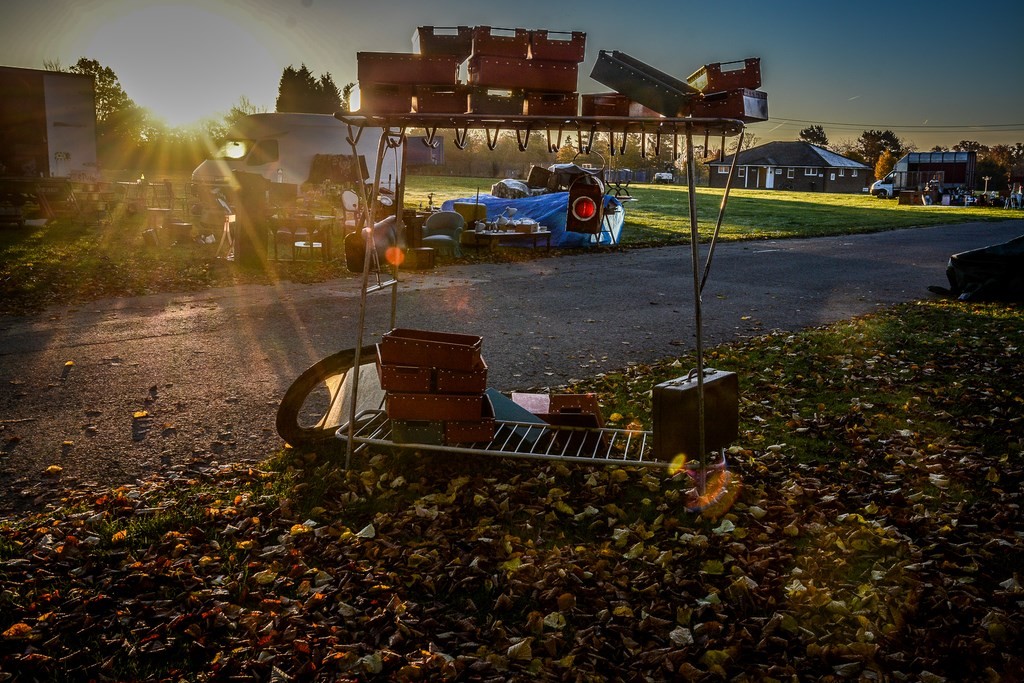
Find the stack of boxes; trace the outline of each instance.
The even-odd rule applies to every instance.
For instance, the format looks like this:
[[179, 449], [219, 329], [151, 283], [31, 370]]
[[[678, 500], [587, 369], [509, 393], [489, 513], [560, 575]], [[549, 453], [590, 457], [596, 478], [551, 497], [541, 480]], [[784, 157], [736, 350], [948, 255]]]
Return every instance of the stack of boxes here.
[[[577, 89], [579, 63], [584, 60], [586, 35], [582, 32], [561, 33], [546, 30], [496, 29], [488, 26], [443, 28], [427, 26], [418, 28], [412, 40], [417, 54], [365, 52], [356, 53], [361, 102], [360, 112], [368, 114], [426, 113], [513, 115], [576, 116], [579, 105]], [[467, 83], [459, 83], [459, 68], [468, 58]]]
[[761, 90], [760, 58], [749, 58], [741, 61], [706, 64], [683, 81], [656, 69], [624, 53], [616, 51], [600, 51], [591, 76], [617, 92], [584, 97], [583, 116], [648, 116], [730, 118], [750, 122], [768, 120], [767, 95]]
[[[515, 29], [511, 35], [498, 35], [488, 26], [474, 28], [472, 55], [469, 60], [468, 71], [470, 87], [469, 112], [476, 114], [514, 115], [573, 116], [577, 115], [579, 96], [577, 92], [578, 68], [584, 57], [586, 34], [580, 31], [564, 34], [542, 30]], [[567, 34], [568, 39], [557, 38]]]
[[419, 443], [433, 445], [450, 445], [491, 441], [494, 435], [495, 425], [492, 406], [486, 395], [487, 367], [481, 353], [482, 339], [478, 336], [399, 328], [386, 333], [377, 347], [378, 357], [377, 367], [381, 387], [386, 391], [385, 408], [392, 425], [392, 440], [396, 443]]
[[695, 117], [714, 117], [739, 119], [748, 122], [768, 120], [768, 111], [767, 94], [757, 89], [761, 86], [760, 58], [749, 58], [741, 61], [708, 64], [700, 68], [686, 79], [688, 84], [700, 92], [701, 96], [692, 103], [690, 114]]

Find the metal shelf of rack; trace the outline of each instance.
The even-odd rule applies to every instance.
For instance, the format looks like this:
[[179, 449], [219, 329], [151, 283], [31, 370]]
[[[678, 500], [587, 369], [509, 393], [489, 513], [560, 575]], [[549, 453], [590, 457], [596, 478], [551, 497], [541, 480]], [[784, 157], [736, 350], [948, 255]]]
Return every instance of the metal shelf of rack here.
[[[502, 131], [515, 132], [519, 148], [525, 151], [533, 132], [546, 132], [548, 150], [553, 152], [563, 145], [563, 138], [575, 135], [578, 150], [588, 153], [598, 136], [607, 135], [611, 154], [624, 151], [631, 136], [638, 136], [642, 154], [649, 148], [657, 155], [665, 139], [670, 138], [674, 157], [678, 158], [681, 137], [686, 160], [694, 303], [698, 392], [698, 423], [701, 470], [706, 469], [704, 426], [702, 310], [701, 295], [728, 200], [738, 154], [734, 156], [704, 268], [700, 267], [698, 218], [696, 208], [693, 137], [703, 136], [705, 150], [710, 136], [721, 137], [723, 153], [726, 138], [739, 136], [737, 151], [742, 147], [744, 123], [738, 120], [717, 118], [496, 116], [472, 114], [405, 114], [367, 115], [339, 113], [334, 116], [348, 126], [348, 140], [356, 156], [356, 144], [363, 131], [370, 128], [382, 130], [376, 162], [377, 178], [385, 153], [403, 147], [401, 177], [394, 210], [400, 221], [405, 174], [404, 145], [409, 129], [423, 129], [425, 144], [438, 145], [437, 130], [453, 130], [456, 147], [465, 147], [469, 130], [485, 130], [488, 148], [493, 150]], [[384, 410], [356, 412], [359, 372], [354, 374], [349, 420], [337, 430], [337, 437], [346, 444], [346, 469], [353, 453], [370, 447], [412, 449], [481, 455], [588, 463], [667, 467], [671, 464], [651, 458], [652, 433], [609, 429], [557, 427], [545, 424], [500, 422], [492, 442], [462, 446], [394, 442], [391, 425]], [[390, 287], [392, 292], [391, 323], [395, 327], [399, 270], [395, 267], [386, 287], [380, 284], [380, 266], [372, 240], [367, 238], [354, 367], [360, 367], [359, 349], [363, 349], [367, 293]], [[368, 191], [362, 187], [364, 206], [374, 206], [377, 190], [376, 185]], [[372, 235], [372, 217], [367, 213], [364, 235]], [[377, 275], [378, 284], [370, 284], [371, 272]], [[585, 432], [583, 436], [572, 437], [572, 432]]]
[[362, 447], [370, 446], [476, 455], [486, 455], [539, 460], [554, 460], [590, 464], [618, 464], [669, 468], [671, 463], [653, 459], [651, 455], [653, 434], [648, 431], [635, 431], [605, 428], [590, 428], [498, 420], [495, 424], [495, 437], [489, 442], [458, 446], [423, 443], [400, 443], [393, 440], [391, 423], [383, 410], [369, 410], [358, 413], [353, 434], [350, 438], [346, 430], [339, 430], [337, 437], [346, 443], [351, 438], [357, 452]]

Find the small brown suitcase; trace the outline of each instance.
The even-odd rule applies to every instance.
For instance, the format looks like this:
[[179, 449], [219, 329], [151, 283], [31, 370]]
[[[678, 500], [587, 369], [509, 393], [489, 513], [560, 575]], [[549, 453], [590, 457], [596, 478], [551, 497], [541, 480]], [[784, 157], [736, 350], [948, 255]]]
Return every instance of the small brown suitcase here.
[[[700, 458], [697, 373], [690, 373], [694, 376], [681, 377], [658, 384], [653, 388], [653, 457], [659, 461], [670, 462], [682, 454], [687, 460]], [[706, 368], [703, 384], [704, 398], [705, 451], [710, 452], [729, 446], [738, 436], [738, 379], [735, 373]]]

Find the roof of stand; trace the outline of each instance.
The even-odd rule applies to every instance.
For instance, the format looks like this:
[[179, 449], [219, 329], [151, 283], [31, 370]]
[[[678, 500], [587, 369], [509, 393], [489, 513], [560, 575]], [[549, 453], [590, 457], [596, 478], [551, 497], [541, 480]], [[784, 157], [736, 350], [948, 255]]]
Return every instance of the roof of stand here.
[[526, 131], [559, 130], [585, 130], [603, 133], [693, 134], [719, 136], [736, 136], [745, 128], [741, 120], [716, 118], [619, 117], [511, 116], [476, 114], [397, 114], [363, 115], [356, 113], [338, 112], [335, 117], [345, 123], [357, 127], [384, 127], [439, 129], [496, 129]]

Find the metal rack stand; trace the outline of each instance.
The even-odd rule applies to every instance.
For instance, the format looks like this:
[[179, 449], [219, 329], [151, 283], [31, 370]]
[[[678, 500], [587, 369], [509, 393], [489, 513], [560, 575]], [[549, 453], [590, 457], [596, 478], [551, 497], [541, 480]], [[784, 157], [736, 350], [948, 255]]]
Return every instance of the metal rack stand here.
[[[639, 135], [642, 156], [650, 149], [657, 155], [663, 143], [671, 141], [674, 158], [679, 156], [680, 137], [685, 145], [696, 338], [696, 374], [698, 386], [698, 423], [701, 472], [707, 469], [704, 427], [704, 359], [701, 293], [706, 280], [731, 188], [732, 171], [725, 189], [702, 275], [699, 263], [699, 236], [694, 173], [694, 135], [703, 135], [705, 150], [710, 136], [721, 137], [723, 151], [726, 137], [738, 136], [737, 151], [742, 147], [744, 124], [740, 120], [715, 118], [554, 117], [534, 116], [492, 116], [468, 114], [404, 114], [369, 116], [340, 113], [335, 116], [347, 125], [352, 150], [365, 128], [376, 128], [382, 131], [376, 163], [378, 177], [385, 153], [404, 145], [408, 129], [423, 129], [425, 144], [438, 145], [437, 130], [454, 130], [454, 142], [461, 149], [467, 144], [468, 130], [485, 130], [488, 148], [494, 150], [502, 130], [514, 131], [520, 150], [526, 151], [531, 133], [545, 131], [549, 152], [557, 151], [566, 135], [575, 136], [579, 151], [589, 153], [598, 136], [607, 135], [611, 154], [624, 152], [630, 134]], [[351, 407], [348, 422], [339, 428], [336, 436], [346, 443], [346, 468], [350, 467], [352, 454], [372, 446], [506, 457], [657, 467], [667, 467], [671, 464], [651, 458], [652, 432], [564, 427], [542, 424], [498, 421], [494, 440], [465, 447], [393, 442], [390, 422], [383, 410], [357, 412], [359, 371], [353, 374]], [[382, 281], [372, 233], [373, 225], [372, 211], [366, 211], [366, 244], [354, 367], [358, 369], [364, 341], [367, 294], [387, 288], [392, 292], [391, 324], [395, 327], [398, 283], [397, 265], [393, 265], [391, 277]], [[403, 151], [400, 186], [396, 196], [396, 221], [401, 221], [405, 168]], [[371, 208], [376, 200], [376, 185], [368, 192], [362, 187], [364, 205]], [[371, 284], [371, 273], [375, 273], [377, 282]], [[738, 154], [733, 155], [733, 172]]]

